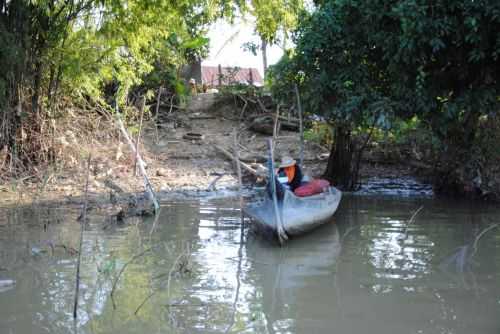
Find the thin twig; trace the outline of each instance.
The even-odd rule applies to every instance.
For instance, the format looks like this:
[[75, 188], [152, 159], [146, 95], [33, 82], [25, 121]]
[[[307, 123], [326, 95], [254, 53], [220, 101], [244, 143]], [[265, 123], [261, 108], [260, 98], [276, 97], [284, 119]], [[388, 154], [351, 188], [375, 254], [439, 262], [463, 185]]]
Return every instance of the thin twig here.
[[175, 260], [170, 270], [169, 269], [167, 284], [167, 293], [169, 301], [170, 299], [170, 287], [171, 279], [173, 272], [175, 269], [177, 264], [181, 258], [184, 254], [184, 252], [181, 252]]
[[406, 225], [404, 231], [404, 235], [405, 235], [403, 239], [404, 240], [408, 237], [407, 233], [409, 225], [413, 223], [415, 218], [419, 212], [423, 209], [424, 206], [421, 206], [414, 212], [409, 221]]
[[157, 101], [155, 111], [155, 117], [158, 117], [160, 104], [160, 101], [163, 87], [160, 86], [158, 90], [157, 99]]
[[260, 99], [257, 96], [257, 102], [261, 108], [265, 113], [268, 113], [269, 112]]
[[489, 231], [499, 226], [499, 224], [494, 224], [482, 230], [475, 239], [474, 243], [473, 244], [473, 252], [471, 256], [471, 257], [474, 256], [477, 250], [477, 244], [482, 236]]
[[340, 239], [340, 243], [342, 244], [342, 243], [347, 236], [352, 232], [357, 229], [361, 227], [361, 225], [355, 225], [357, 226], [352, 226], [348, 229], [346, 231]]
[[157, 223], [159, 219], [161, 211], [161, 207], [160, 209], [156, 215], [155, 214], [155, 218], [152, 225], [151, 229], [149, 233], [149, 238], [151, 243], [151, 241], [152, 235], [154, 231], [156, 228]]
[[225, 174], [221, 174], [219, 175], [208, 185], [207, 190], [208, 191], [215, 191], [216, 189], [215, 187], [217, 182], [224, 176], [225, 176]]
[[114, 281], [113, 284], [110, 294], [110, 296], [112, 300], [113, 308], [116, 309], [116, 305], [114, 299], [114, 293], [118, 282], [122, 274], [128, 265], [138, 258], [142, 256], [153, 249], [153, 247], [150, 247], [135, 255], [128, 261], [124, 264]]
[[[176, 267], [183, 255], [189, 256], [190, 254], [189, 246], [187, 246], [185, 252], [181, 252], [174, 262], [170, 270], [169, 269], [167, 284], [168, 297], [170, 300], [170, 281], [173, 274], [173, 272], [176, 268]], [[136, 315], [142, 307], [149, 300], [153, 297], [156, 292], [157, 291], [152, 291], [141, 303], [137, 308], [134, 313]], [[161, 274], [153, 278], [153, 279], [157, 279], [162, 277], [166, 275], [165, 274]]]
[[141, 303], [136, 309], [134, 313], [134, 315], [138, 315], [137, 314], [142, 307], [156, 292], [157, 291], [152, 291]]
[[85, 200], [84, 200], [82, 216], [83, 218], [80, 224], [81, 224], [80, 235], [78, 257], [77, 261], [76, 282], [74, 302], [73, 317], [75, 320], [77, 317], [78, 302], [79, 294], [80, 272], [81, 257], [84, 227], [86, 223], [86, 215], [88, 203], [88, 187], [89, 183], [90, 171], [91, 155], [89, 154], [87, 162], [87, 172], [85, 188]]
[[237, 303], [239, 299], [239, 295], [241, 284], [240, 277], [242, 269], [242, 262], [243, 258], [242, 251], [244, 243], [244, 226], [243, 203], [243, 198], [241, 192], [242, 185], [241, 176], [241, 169], [239, 168], [238, 149], [237, 141], [236, 132], [234, 133], [235, 145], [235, 154], [238, 168], [240, 199], [241, 220], [240, 243], [238, 253], [238, 265], [236, 275], [237, 286], [236, 284], [235, 298], [232, 307], [232, 312], [231, 321], [225, 331], [226, 334], [231, 330], [234, 325], [235, 321], [235, 317], [237, 310]]
[[368, 144], [370, 140], [375, 129], [375, 125], [376, 125], [380, 116], [379, 114], [378, 116], [374, 117], [374, 120], [369, 132], [365, 139], [364, 143], [359, 147], [355, 165], [355, 179], [353, 183], [351, 184], [357, 188], [361, 186], [360, 185], [358, 181], [359, 177], [359, 173], [358, 173], [360, 166], [362, 155]]

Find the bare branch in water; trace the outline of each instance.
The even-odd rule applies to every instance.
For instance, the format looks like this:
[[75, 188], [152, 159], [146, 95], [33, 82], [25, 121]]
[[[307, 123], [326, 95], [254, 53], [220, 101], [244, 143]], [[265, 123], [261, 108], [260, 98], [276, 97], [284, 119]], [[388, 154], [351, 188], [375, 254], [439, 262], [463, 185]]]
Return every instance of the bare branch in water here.
[[141, 303], [136, 309], [134, 313], [134, 315], [137, 315], [139, 311], [142, 307], [156, 292], [157, 291], [152, 291]]
[[83, 219], [80, 223], [81, 225], [79, 245], [77, 265], [76, 278], [76, 282], [74, 302], [73, 317], [75, 320], [77, 317], [78, 302], [79, 292], [80, 272], [80, 268], [82, 248], [83, 235], [84, 227], [86, 223], [86, 218], [88, 202], [88, 190], [90, 174], [91, 155], [89, 155], [87, 163], [87, 171], [85, 189], [85, 198], [84, 202], [82, 215]]
[[405, 227], [404, 232], [404, 236], [403, 240], [407, 239], [408, 235], [408, 228], [414, 221], [419, 212], [424, 208], [424, 206], [420, 206], [413, 214], [408, 222]]
[[482, 237], [489, 231], [499, 226], [499, 224], [493, 224], [486, 228], [481, 231], [475, 239], [473, 245], [473, 252], [470, 257], [474, 256], [477, 250], [477, 245], [481, 237]]
[[169, 270], [167, 282], [167, 291], [169, 301], [170, 299], [170, 289], [171, 279], [175, 269], [178, 263], [180, 264], [181, 263], [180, 260], [181, 260], [183, 256], [187, 258], [189, 258], [191, 254], [191, 250], [190, 245], [188, 245], [186, 246], [186, 250], [185, 252], [181, 252], [175, 260], [170, 270]]
[[453, 265], [456, 270], [460, 272], [464, 272], [467, 264], [471, 261], [475, 254], [476, 254], [479, 240], [488, 232], [493, 229], [500, 226], [500, 224], [494, 224], [489, 226], [484, 229], [477, 235], [472, 244], [472, 247], [468, 244], [460, 247], [440, 265], [443, 267], [447, 267]]
[[150, 247], [135, 255], [128, 261], [127, 261], [121, 269], [114, 281], [113, 284], [110, 294], [112, 300], [113, 308], [116, 309], [116, 306], [114, 298], [114, 294], [116, 287], [117, 284], [122, 274], [125, 270], [128, 265], [138, 258], [142, 256], [153, 249], [153, 247]]
[[[154, 277], [151, 279], [154, 280], [159, 279], [168, 276], [167, 283], [167, 290], [168, 298], [170, 301], [170, 285], [171, 279], [175, 271], [177, 271], [181, 274], [183, 273], [190, 272], [190, 269], [187, 269], [189, 258], [191, 255], [191, 246], [187, 243], [186, 249], [179, 254], [174, 261], [168, 273], [161, 274]], [[148, 296], [143, 300], [135, 310], [134, 314], [137, 315], [140, 310], [155, 294], [159, 290], [152, 290]], [[182, 261], [183, 256], [186, 260]]]

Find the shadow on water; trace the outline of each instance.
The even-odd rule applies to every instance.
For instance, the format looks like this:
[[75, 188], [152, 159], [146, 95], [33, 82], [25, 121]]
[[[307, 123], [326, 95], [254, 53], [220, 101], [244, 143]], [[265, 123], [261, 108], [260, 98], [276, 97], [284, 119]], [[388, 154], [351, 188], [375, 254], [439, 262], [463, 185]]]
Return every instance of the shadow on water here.
[[[500, 209], [490, 205], [422, 198], [346, 195], [332, 222], [304, 236], [293, 240], [280, 249], [247, 230], [242, 230], [238, 199], [231, 198], [172, 201], [163, 204], [159, 219], [132, 219], [121, 225], [109, 225], [105, 216], [91, 215], [83, 237], [79, 316], [75, 331], [82, 333], [287, 333], [498, 333], [500, 329], [500, 229], [492, 226], [500, 222]], [[76, 220], [80, 210], [69, 207], [58, 207], [54, 204], [50, 207], [0, 208], [0, 286], [0, 325], [0, 333], [73, 333], [72, 305], [74, 296], [76, 256], [80, 227]], [[409, 221], [413, 213], [423, 206], [413, 221]]]

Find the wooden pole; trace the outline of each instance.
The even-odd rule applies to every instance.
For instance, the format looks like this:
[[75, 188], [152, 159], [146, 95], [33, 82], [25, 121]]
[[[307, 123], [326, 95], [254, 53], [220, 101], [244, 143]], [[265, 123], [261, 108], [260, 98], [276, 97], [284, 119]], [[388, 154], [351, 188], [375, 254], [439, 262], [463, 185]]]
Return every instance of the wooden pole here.
[[75, 294], [74, 301], [73, 318], [77, 320], [77, 315], [79, 294], [80, 272], [80, 268], [82, 248], [83, 234], [84, 229], [86, 222], [86, 217], [88, 202], [88, 187], [89, 183], [90, 171], [91, 156], [90, 153], [87, 162], [87, 172], [85, 188], [85, 197], [83, 207], [82, 217], [80, 233], [79, 248], [77, 264]]
[[299, 121], [300, 144], [299, 165], [302, 166], [304, 159], [304, 141], [303, 128], [302, 107], [300, 99], [300, 95], [299, 91], [298, 86], [299, 85], [295, 84], [295, 90], [297, 101]]
[[155, 111], [155, 117], [158, 117], [160, 105], [161, 96], [163, 88], [163, 87], [160, 86], [158, 92], [157, 97], [157, 101]]
[[[279, 126], [279, 118], [280, 104], [278, 104], [277, 107], [276, 112], [273, 129], [273, 142], [275, 146], [277, 142], [277, 141]], [[273, 150], [274, 152], [274, 147]]]
[[[244, 225], [243, 206], [242, 181], [242, 177], [241, 164], [239, 154], [239, 149], [237, 133], [236, 128], [233, 132], [234, 145], [233, 149], [234, 151], [234, 159], [236, 166], [237, 173], [238, 179], [238, 187], [240, 204], [241, 220], [241, 224]], [[243, 226], [242, 228], [242, 234], [243, 232]]]
[[241, 164], [239, 154], [239, 148], [237, 134], [236, 130], [234, 130], [233, 133], [234, 144], [233, 148], [234, 152], [234, 159], [236, 166], [238, 181], [240, 195], [241, 197], [242, 185], [242, 179]]
[[288, 238], [284, 230], [278, 205], [276, 190], [275, 176], [274, 169], [274, 161], [273, 144], [273, 140], [270, 138], [268, 139], [269, 155], [270, 164], [269, 169], [269, 182], [271, 183], [272, 197], [277, 228], [278, 238], [281, 245], [285, 242]]
[[222, 85], [222, 68], [220, 64], [218, 66], [218, 84], [220, 88]]

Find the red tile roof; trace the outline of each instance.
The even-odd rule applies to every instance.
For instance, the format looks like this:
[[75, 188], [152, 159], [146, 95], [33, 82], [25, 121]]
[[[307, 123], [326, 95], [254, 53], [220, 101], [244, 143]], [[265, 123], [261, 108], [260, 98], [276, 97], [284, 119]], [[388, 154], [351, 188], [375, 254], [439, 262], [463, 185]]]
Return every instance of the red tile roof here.
[[[247, 84], [251, 82], [257, 86], [263, 86], [263, 80], [260, 74], [256, 68], [249, 68], [221, 67], [222, 77], [222, 85], [225, 85], [237, 83], [243, 83]], [[201, 66], [202, 84], [206, 84], [209, 86], [219, 86], [219, 71], [217, 66]]]

